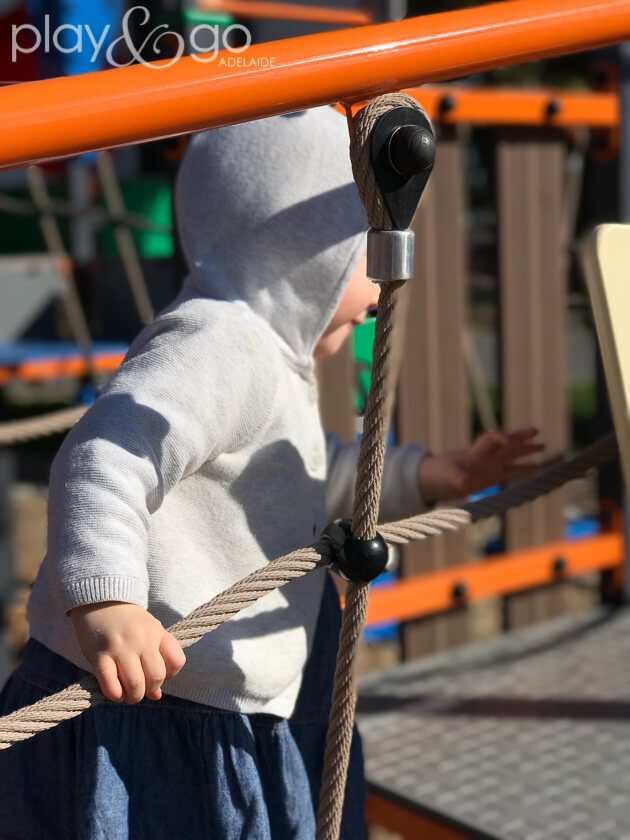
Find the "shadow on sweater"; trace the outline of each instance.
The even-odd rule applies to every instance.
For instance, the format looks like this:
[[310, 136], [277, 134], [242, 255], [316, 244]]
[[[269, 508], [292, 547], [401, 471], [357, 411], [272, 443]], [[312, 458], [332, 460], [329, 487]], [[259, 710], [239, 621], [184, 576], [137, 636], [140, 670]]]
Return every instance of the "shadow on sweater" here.
[[[198, 643], [204, 646], [203, 658], [220, 662], [221, 685], [217, 687], [238, 695], [249, 694], [264, 673], [264, 681], [276, 687], [279, 695], [297, 676], [301, 649], [311, 650], [322, 590], [321, 573], [317, 582], [309, 575], [292, 581], [264, 598], [244, 613], [228, 621], [212, 632], [207, 641]], [[266, 446], [253, 456], [242, 473], [231, 482], [225, 478], [229, 491], [242, 510], [249, 530], [249, 542], [252, 536], [268, 561], [315, 542], [325, 526], [324, 480], [308, 475], [302, 456], [289, 440], [280, 440]], [[275, 661], [284, 664], [273, 670], [255, 654], [255, 640], [272, 636], [279, 656]], [[162, 601], [155, 601], [150, 607], [166, 627], [183, 617]], [[186, 651], [190, 666], [196, 667], [195, 645]], [[209, 558], [212, 563], [230, 562], [228, 556]], [[249, 678], [243, 671], [243, 657], [248, 664]], [[234, 649], [240, 643], [238, 663]], [[313, 587], [313, 599], [309, 598], [309, 587]], [[234, 527], [244, 528], [242, 521]], [[303, 634], [292, 631], [303, 628]], [[252, 488], [259, 488], [259, 492], [252, 493]], [[251, 646], [241, 643], [251, 641]], [[274, 465], [270, 476], [270, 464]]]

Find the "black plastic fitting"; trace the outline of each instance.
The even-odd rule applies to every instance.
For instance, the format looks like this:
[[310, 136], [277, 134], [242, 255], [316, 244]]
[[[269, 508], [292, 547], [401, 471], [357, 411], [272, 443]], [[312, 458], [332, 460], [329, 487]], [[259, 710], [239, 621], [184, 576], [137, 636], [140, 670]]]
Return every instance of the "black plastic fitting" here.
[[552, 99], [547, 103], [546, 109], [546, 113], [548, 117], [557, 116], [561, 112], [562, 108], [561, 104], [558, 100]]
[[431, 124], [425, 113], [417, 108], [406, 106], [397, 106], [384, 113], [377, 121], [372, 131], [370, 156], [375, 178], [390, 216], [394, 230], [404, 230], [408, 229], [431, 173], [435, 156], [435, 140]]
[[468, 587], [466, 583], [462, 581], [455, 584], [452, 589], [452, 595], [453, 601], [458, 602], [458, 603], [463, 601], [467, 598], [468, 594]]
[[395, 129], [390, 136], [388, 149], [390, 164], [399, 174], [410, 177], [416, 175], [433, 166], [435, 159], [435, 142], [432, 133], [418, 125], [405, 125]]
[[368, 583], [373, 580], [385, 570], [388, 560], [388, 547], [382, 536], [378, 532], [374, 539], [368, 540], [357, 539], [352, 536], [350, 520], [337, 519], [327, 526], [322, 535], [321, 539], [329, 543], [332, 550], [332, 568], [347, 580], [359, 583]]
[[455, 109], [457, 103], [455, 98], [451, 95], [447, 94], [441, 98], [439, 105], [439, 109], [440, 113], [445, 114], [450, 112]]
[[554, 576], [562, 576], [567, 572], [568, 564], [566, 558], [562, 556], [559, 556], [553, 559], [552, 569]]

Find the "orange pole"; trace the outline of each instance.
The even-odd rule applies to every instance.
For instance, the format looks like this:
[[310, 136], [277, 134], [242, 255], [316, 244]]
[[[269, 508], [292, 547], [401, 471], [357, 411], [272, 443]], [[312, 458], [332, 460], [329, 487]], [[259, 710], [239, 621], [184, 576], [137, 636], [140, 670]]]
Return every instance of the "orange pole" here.
[[[618, 92], [569, 91], [549, 88], [532, 89], [501, 87], [472, 88], [458, 85], [438, 86], [427, 85], [419, 88], [410, 88], [403, 91], [419, 101], [432, 121], [448, 125], [461, 124], [477, 126], [529, 126], [567, 128], [583, 127], [595, 129], [618, 129], [620, 125], [620, 104]], [[366, 102], [351, 104], [348, 109], [353, 116]], [[337, 104], [338, 111], [346, 112], [343, 104]]]
[[441, 822], [436, 818], [423, 814], [411, 805], [407, 807], [403, 802], [389, 796], [387, 791], [382, 792], [369, 786], [366, 807], [366, 822], [370, 825], [378, 825], [401, 836], [405, 840], [417, 840], [417, 838], [426, 838], [432, 840], [470, 840], [470, 834], [461, 832]]
[[430, 119], [445, 124], [462, 124], [480, 126], [506, 125], [524, 126], [585, 127], [603, 129], [617, 128], [620, 123], [620, 108], [619, 97], [616, 93], [543, 89], [484, 88], [472, 89], [461, 86], [426, 87], [405, 90], [405, 92], [419, 100]]
[[58, 378], [74, 378], [82, 376], [92, 371], [103, 373], [113, 372], [121, 365], [125, 355], [121, 353], [103, 353], [95, 356], [89, 364], [81, 356], [73, 356], [68, 358], [32, 360], [9, 366], [0, 365], [0, 387], [16, 380], [31, 382], [38, 382]]
[[514, 0], [458, 11], [254, 45], [238, 56], [220, 51], [212, 63], [201, 64], [198, 57], [185, 57], [169, 67], [160, 61], [149, 67], [141, 65], [80, 76], [22, 84], [0, 90], [0, 112], [3, 116], [0, 137], [0, 166], [5, 168], [107, 148], [166, 137], [339, 101], [352, 102], [427, 82], [448, 79], [505, 65], [603, 46], [630, 38], [630, 0]]

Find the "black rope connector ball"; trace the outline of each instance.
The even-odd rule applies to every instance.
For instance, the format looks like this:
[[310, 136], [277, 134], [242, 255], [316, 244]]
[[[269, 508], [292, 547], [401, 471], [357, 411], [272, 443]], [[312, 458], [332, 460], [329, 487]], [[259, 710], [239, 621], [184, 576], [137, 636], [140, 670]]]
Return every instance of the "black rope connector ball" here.
[[435, 140], [431, 132], [417, 125], [404, 125], [395, 129], [390, 136], [388, 147], [390, 164], [398, 174], [406, 176], [414, 176], [425, 170], [430, 169], [434, 164], [436, 152]]
[[322, 539], [330, 544], [332, 552], [332, 568], [348, 581], [360, 583], [367, 583], [373, 580], [385, 570], [388, 560], [388, 547], [382, 536], [378, 532], [374, 539], [362, 540], [352, 537], [350, 520], [337, 519], [327, 526], [322, 535]]

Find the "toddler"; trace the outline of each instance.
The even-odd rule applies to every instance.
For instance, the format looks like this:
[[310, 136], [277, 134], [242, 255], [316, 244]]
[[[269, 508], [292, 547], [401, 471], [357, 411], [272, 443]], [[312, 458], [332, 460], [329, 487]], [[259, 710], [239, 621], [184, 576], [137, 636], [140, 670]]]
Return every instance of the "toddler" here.
[[[270, 560], [316, 541], [331, 518], [350, 514], [358, 446], [326, 439], [319, 420], [314, 358], [334, 353], [377, 300], [378, 288], [365, 277], [365, 216], [350, 173], [346, 119], [326, 107], [202, 133], [193, 139], [177, 180], [177, 216], [190, 273], [177, 300], [137, 337], [118, 373], [61, 447], [51, 470], [47, 551], [28, 604], [31, 635], [23, 661], [0, 696], [0, 713], [6, 714], [93, 672], [109, 702], [0, 754], [0, 837], [160, 840], [164, 838], [312, 839], [314, 832], [339, 616], [338, 602], [327, 570], [318, 570], [273, 592], [184, 652], [165, 628]], [[498, 432], [482, 436], [471, 448], [434, 457], [415, 444], [390, 450], [386, 462], [380, 518], [394, 519], [420, 512], [430, 501], [452, 498], [532, 470], [518, 459], [541, 449], [530, 429], [509, 435]], [[355, 737], [344, 811], [343, 836], [355, 840], [364, 836], [360, 743]]]

